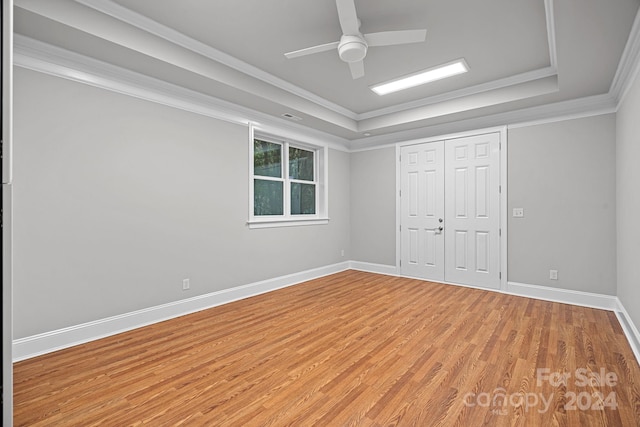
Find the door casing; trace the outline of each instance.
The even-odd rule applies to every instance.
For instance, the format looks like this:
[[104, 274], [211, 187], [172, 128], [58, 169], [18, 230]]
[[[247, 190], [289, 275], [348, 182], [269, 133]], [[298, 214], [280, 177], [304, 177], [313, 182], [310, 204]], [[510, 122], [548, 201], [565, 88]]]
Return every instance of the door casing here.
[[[508, 190], [507, 183], [507, 158], [508, 153], [507, 130], [505, 126], [455, 133], [399, 142], [395, 144], [396, 152], [396, 262], [396, 274], [401, 275], [401, 234], [400, 230], [401, 224], [401, 200], [400, 196], [401, 190], [401, 164], [400, 160], [402, 147], [412, 145], [475, 136], [490, 133], [498, 133], [500, 138], [500, 192], [499, 196], [500, 200], [499, 204], [500, 218], [500, 288], [496, 290], [507, 291], [508, 265], [508, 250], [507, 246], [508, 238], [507, 222], [508, 218], [507, 199]], [[444, 281], [445, 283], [469, 287], [477, 287], [483, 289], [487, 289], [484, 287]]]

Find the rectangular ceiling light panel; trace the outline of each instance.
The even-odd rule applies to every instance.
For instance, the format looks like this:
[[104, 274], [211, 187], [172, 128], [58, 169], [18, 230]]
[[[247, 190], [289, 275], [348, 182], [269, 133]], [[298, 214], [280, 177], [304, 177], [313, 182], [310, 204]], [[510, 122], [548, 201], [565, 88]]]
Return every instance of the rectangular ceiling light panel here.
[[379, 95], [384, 95], [413, 87], [468, 72], [469, 68], [464, 59], [460, 59], [455, 61], [426, 70], [398, 79], [370, 87], [373, 91]]

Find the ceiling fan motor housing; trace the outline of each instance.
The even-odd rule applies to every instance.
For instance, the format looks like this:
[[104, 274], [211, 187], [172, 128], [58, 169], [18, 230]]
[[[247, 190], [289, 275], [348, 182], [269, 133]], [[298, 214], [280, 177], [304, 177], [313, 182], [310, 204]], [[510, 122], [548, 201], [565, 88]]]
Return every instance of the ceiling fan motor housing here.
[[345, 62], [357, 62], [362, 60], [366, 55], [368, 46], [364, 38], [357, 36], [342, 35], [338, 49], [339, 57]]

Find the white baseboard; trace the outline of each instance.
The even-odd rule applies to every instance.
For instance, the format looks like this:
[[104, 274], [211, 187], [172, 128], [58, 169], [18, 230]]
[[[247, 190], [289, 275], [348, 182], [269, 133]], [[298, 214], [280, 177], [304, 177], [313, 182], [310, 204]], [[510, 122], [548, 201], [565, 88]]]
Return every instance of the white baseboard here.
[[[224, 290], [120, 315], [19, 339], [13, 340], [13, 361], [15, 362], [95, 340], [155, 323], [293, 285], [299, 283], [350, 269], [388, 275], [399, 276], [396, 266], [354, 261], [346, 261], [340, 263], [296, 273]], [[599, 294], [512, 282], [508, 282], [506, 293], [514, 295], [575, 305], [608, 310], [615, 312], [634, 353], [640, 364], [640, 332], [617, 297]]]
[[[519, 296], [586, 307], [614, 311], [637, 360], [640, 364], [640, 332], [617, 297], [608, 295], [556, 288], [513, 282], [507, 282], [507, 289], [503, 291], [474, 286], [460, 285], [452, 283], [443, 283], [455, 286], [462, 286], [504, 293]], [[354, 261], [350, 261], [349, 264], [351, 269], [374, 273], [405, 277], [400, 275], [395, 266], [377, 264]]]
[[[586, 307], [601, 309], [612, 311], [618, 310], [618, 299], [614, 296], [571, 290], [513, 282], [507, 282], [507, 289], [503, 291], [499, 289], [493, 289], [479, 286], [458, 284], [449, 282], [438, 282], [445, 284], [498, 292], [519, 296]], [[371, 263], [356, 261], [350, 261], [349, 266], [351, 269], [368, 272], [403, 277], [411, 277], [401, 275], [396, 266]]]
[[109, 336], [180, 316], [290, 286], [302, 282], [346, 270], [350, 268], [349, 261], [296, 273], [203, 295], [128, 313], [36, 335], [14, 340], [13, 345], [13, 362], [19, 361]]
[[389, 275], [398, 275], [398, 272], [396, 266], [379, 264], [365, 262], [355, 261], [349, 261], [350, 269], [362, 271], [366, 272], [382, 274]]
[[617, 308], [616, 312], [615, 312], [619, 322], [620, 323], [634, 354], [638, 363], [640, 364], [640, 332], [638, 328], [630, 317], [628, 313], [620, 300], [616, 298], [617, 300]]
[[617, 297], [613, 296], [570, 290], [512, 282], [508, 282], [506, 293], [526, 297], [587, 307], [613, 311], [616, 315], [625, 335], [638, 363], [640, 363], [640, 333], [620, 301]]
[[507, 282], [507, 288], [505, 292], [509, 294], [543, 300], [593, 308], [615, 311], [617, 308], [617, 298], [614, 296], [571, 290], [513, 282]]

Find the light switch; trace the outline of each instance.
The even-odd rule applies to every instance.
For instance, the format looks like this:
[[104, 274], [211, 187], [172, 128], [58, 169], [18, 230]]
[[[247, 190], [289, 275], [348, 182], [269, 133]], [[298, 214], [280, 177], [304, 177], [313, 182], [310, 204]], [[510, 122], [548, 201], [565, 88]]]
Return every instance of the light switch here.
[[513, 217], [524, 217], [524, 209], [522, 208], [513, 208]]

